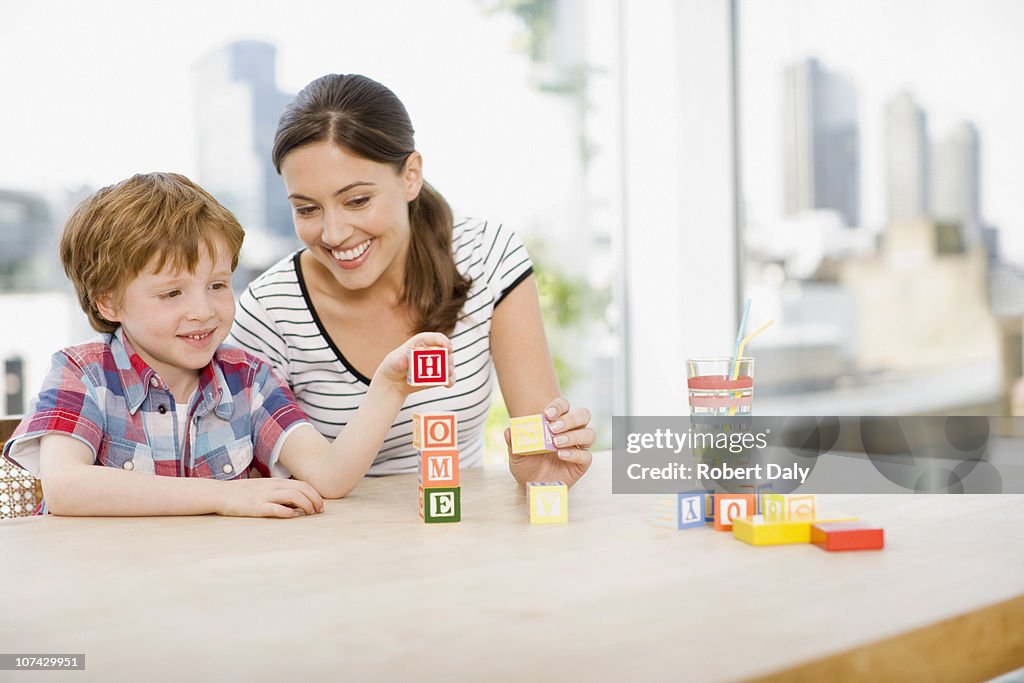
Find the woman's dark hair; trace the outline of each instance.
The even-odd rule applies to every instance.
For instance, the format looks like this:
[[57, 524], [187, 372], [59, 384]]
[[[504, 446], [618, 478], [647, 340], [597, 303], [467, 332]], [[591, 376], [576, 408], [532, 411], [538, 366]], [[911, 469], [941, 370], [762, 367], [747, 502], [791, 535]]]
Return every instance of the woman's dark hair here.
[[[312, 81], [289, 103], [279, 121], [273, 147], [273, 162], [279, 174], [284, 159], [291, 151], [309, 144], [328, 141], [351, 153], [375, 162], [389, 164], [400, 174], [409, 156], [415, 149], [413, 127], [404, 105], [387, 87], [362, 75], [329, 74]], [[468, 294], [472, 281], [457, 271], [452, 253], [452, 212], [446, 201], [425, 179], [418, 196], [409, 203], [410, 239], [402, 301], [414, 311], [416, 331], [438, 331], [448, 334], [452, 332]]]

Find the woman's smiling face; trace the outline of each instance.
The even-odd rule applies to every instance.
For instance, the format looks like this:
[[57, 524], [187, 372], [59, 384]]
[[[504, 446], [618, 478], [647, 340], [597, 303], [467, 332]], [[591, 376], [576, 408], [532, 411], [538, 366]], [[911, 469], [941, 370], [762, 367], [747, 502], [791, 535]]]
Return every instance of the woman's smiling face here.
[[323, 141], [295, 148], [281, 162], [281, 172], [292, 208], [296, 233], [315, 259], [347, 290], [366, 290], [378, 284], [402, 290], [410, 233], [408, 204], [417, 196], [422, 185], [422, 160], [416, 151], [408, 157], [402, 170], [397, 174], [392, 166], [353, 155], [332, 143]]

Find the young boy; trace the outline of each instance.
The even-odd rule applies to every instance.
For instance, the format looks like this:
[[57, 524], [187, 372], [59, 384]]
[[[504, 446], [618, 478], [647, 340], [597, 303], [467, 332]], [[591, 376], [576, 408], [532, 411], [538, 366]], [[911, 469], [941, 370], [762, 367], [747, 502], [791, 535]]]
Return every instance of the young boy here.
[[[375, 373], [365, 400], [352, 421], [332, 445], [315, 430], [295, 404], [292, 393], [266, 363], [238, 349], [221, 345], [232, 325], [236, 306], [230, 283], [244, 237], [236, 218], [210, 195], [182, 175], [151, 172], [103, 189], [77, 207], [64, 227], [60, 247], [62, 264], [99, 339], [56, 352], [42, 389], [4, 450], [4, 456], [41, 478], [48, 511], [64, 515], [180, 515], [214, 513], [225, 515], [291, 517], [323, 511], [323, 498], [344, 497], [367, 472], [406, 396], [415, 389], [406, 383], [407, 349], [413, 346], [452, 346], [443, 334], [421, 333], [388, 355]], [[248, 479], [251, 466], [263, 477]]]

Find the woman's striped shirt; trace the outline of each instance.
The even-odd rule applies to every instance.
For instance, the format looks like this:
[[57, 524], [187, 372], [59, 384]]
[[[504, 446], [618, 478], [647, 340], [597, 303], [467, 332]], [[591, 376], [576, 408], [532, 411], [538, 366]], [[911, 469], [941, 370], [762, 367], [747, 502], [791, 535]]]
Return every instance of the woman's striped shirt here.
[[[519, 237], [506, 226], [478, 219], [465, 219], [453, 226], [453, 253], [457, 269], [473, 281], [460, 317], [450, 337], [453, 344], [456, 382], [453, 388], [431, 387], [408, 396], [368, 474], [377, 475], [416, 471], [418, 459], [412, 444], [412, 412], [417, 411], [445, 411], [457, 413], [460, 463], [463, 467], [481, 464], [484, 450], [484, 425], [490, 405], [492, 374], [489, 334], [494, 307], [532, 272], [532, 263]], [[353, 416], [367, 391], [370, 380], [352, 367], [317, 316], [299, 265], [300, 250], [277, 263], [252, 282], [241, 296], [230, 341], [267, 360], [287, 381], [304, 413], [323, 435], [333, 440]]]

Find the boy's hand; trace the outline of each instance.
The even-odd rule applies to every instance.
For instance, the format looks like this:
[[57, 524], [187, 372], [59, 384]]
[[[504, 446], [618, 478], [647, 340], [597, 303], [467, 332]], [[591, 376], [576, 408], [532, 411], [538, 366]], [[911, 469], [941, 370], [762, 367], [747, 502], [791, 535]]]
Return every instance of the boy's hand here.
[[290, 518], [308, 514], [321, 513], [324, 508], [323, 499], [311, 485], [303, 481], [275, 478], [264, 478], [260, 479], [243, 479], [226, 482], [224, 498], [217, 513], [224, 516]]
[[596, 435], [589, 425], [591, 414], [587, 408], [581, 407], [571, 410], [567, 399], [558, 396], [545, 408], [544, 413], [549, 420], [553, 437], [559, 450], [555, 453], [535, 455], [513, 455], [511, 448], [511, 430], [506, 428], [504, 433], [509, 455], [509, 468], [516, 480], [522, 484], [534, 481], [562, 481], [570, 488], [589, 468], [592, 462], [592, 456], [588, 449], [593, 445]]
[[409, 364], [408, 357], [408, 350], [415, 348], [445, 347], [448, 351], [448, 381], [446, 387], [451, 388], [455, 382], [453, 348], [451, 341], [444, 335], [439, 333], [426, 332], [415, 335], [402, 345], [388, 354], [384, 359], [374, 374], [373, 382], [382, 381], [386, 382], [404, 394], [409, 394], [426, 387], [411, 386], [407, 382]]

